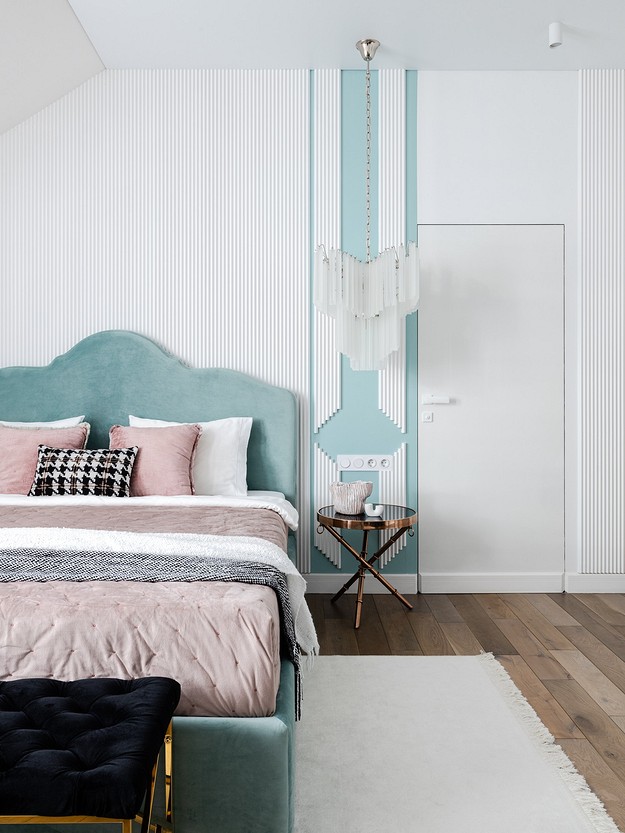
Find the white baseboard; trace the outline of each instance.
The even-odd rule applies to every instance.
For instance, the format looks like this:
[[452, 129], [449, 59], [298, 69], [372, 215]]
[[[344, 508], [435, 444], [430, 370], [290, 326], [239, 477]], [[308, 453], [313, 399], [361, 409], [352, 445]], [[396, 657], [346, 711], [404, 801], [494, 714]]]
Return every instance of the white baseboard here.
[[567, 592], [576, 593], [625, 593], [625, 574], [590, 574], [568, 573], [565, 578], [565, 588]]
[[[307, 583], [307, 593], [314, 594], [335, 594], [345, 584], [349, 577], [347, 574], [312, 573], [303, 575]], [[401, 594], [412, 594], [417, 593], [417, 574], [393, 574], [389, 573], [384, 576]], [[365, 581], [365, 593], [370, 594], [388, 592], [384, 586], [370, 574]], [[354, 583], [347, 593], [355, 593], [357, 588], [357, 582]]]
[[[402, 574], [388, 574], [386, 578], [403, 594], [413, 594], [419, 591], [426, 594], [481, 593], [559, 593], [564, 590], [574, 593], [625, 593], [625, 574], [533, 573], [442, 573]], [[315, 573], [303, 575], [307, 583], [307, 592], [314, 594], [335, 594], [349, 578], [346, 574]], [[368, 576], [365, 583], [365, 594], [389, 592], [372, 576]], [[356, 593], [357, 585], [356, 581], [347, 593]]]
[[419, 590], [425, 594], [475, 593], [561, 593], [564, 587], [562, 573], [442, 573], [421, 573], [419, 577]]

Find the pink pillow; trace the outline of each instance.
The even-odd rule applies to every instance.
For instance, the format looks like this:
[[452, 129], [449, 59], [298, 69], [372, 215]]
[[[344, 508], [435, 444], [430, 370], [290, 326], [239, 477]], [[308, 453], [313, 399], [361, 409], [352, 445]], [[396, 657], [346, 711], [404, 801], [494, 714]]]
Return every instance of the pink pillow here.
[[68, 449], [84, 449], [91, 428], [87, 422], [70, 428], [19, 428], [0, 425], [0, 494], [28, 494], [34, 477], [38, 458], [38, 446], [43, 445]]
[[194, 491], [191, 472], [196, 448], [201, 431], [201, 427], [193, 423], [165, 428], [114, 426], [110, 429], [110, 438], [109, 447], [113, 449], [137, 446], [138, 451], [132, 473], [130, 489], [131, 496], [164, 495], [193, 495]]

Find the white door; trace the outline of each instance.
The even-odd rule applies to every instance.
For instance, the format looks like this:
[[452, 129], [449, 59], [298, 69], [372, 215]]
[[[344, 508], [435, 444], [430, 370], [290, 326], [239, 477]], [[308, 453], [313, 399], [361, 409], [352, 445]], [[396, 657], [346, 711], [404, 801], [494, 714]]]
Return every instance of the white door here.
[[[561, 589], [564, 566], [564, 370], [563, 293], [564, 289], [563, 226], [526, 225], [420, 225], [421, 290], [418, 321], [419, 411], [419, 572], [423, 592], [556, 592]], [[450, 398], [449, 404], [421, 404], [427, 395]]]

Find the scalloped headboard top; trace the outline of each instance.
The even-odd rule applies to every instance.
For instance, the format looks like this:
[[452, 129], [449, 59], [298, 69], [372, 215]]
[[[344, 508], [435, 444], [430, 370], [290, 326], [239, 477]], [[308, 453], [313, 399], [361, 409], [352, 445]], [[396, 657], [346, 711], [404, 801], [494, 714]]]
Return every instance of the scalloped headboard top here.
[[294, 394], [288, 390], [270, 385], [240, 372], [216, 368], [189, 368], [147, 338], [129, 331], [112, 330], [97, 333], [86, 338], [45, 367], [10, 367], [0, 369], [0, 419], [14, 421], [48, 421], [84, 413], [92, 427], [89, 443], [90, 447], [108, 447], [108, 431], [112, 424], [128, 425], [128, 415], [183, 422], [207, 421], [234, 416], [252, 416], [253, 422], [248, 451], [248, 488], [254, 490], [273, 490], [283, 492], [292, 503], [297, 504], [297, 406]]

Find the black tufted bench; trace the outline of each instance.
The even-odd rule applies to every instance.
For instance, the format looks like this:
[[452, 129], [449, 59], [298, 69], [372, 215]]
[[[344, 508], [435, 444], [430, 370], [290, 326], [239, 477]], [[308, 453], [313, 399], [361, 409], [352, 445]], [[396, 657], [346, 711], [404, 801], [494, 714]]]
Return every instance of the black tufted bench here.
[[149, 827], [156, 763], [164, 736], [180, 697], [180, 686], [175, 680], [159, 677], [132, 680], [90, 679], [65, 682], [48, 679], [29, 679], [0, 682], [0, 824], [117, 821], [129, 833], [132, 821], [140, 812], [144, 796], [143, 830]]

